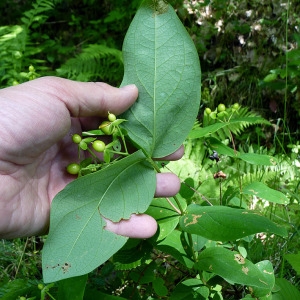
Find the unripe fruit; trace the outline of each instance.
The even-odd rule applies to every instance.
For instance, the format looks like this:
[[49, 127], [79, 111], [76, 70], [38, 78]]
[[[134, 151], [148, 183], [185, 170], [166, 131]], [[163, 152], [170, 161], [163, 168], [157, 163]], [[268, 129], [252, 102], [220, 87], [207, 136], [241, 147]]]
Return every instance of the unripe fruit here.
[[234, 103], [232, 107], [234, 110], [238, 110], [240, 106], [239, 103]]
[[111, 135], [113, 132], [113, 125], [112, 127], [111, 122], [107, 121], [103, 121], [99, 127], [102, 131], [103, 133], [107, 135]]
[[104, 151], [106, 146], [104, 142], [100, 140], [95, 140], [92, 145], [95, 151], [99, 152], [103, 152]]
[[206, 109], [205, 107], [205, 113], [208, 115], [212, 114], [211, 113], [211, 109], [207, 107]]
[[221, 103], [222, 104], [219, 104], [217, 108], [218, 112], [222, 112], [226, 110], [226, 106], [225, 105]]
[[78, 134], [74, 134], [72, 137], [72, 141], [77, 144], [79, 144], [80, 143], [82, 139], [80, 135]]
[[35, 70], [35, 69], [31, 64], [29, 67], [29, 72], [34, 72]]
[[41, 283], [38, 284], [38, 289], [42, 290], [44, 287], [45, 286]]
[[77, 175], [79, 173], [80, 169], [80, 165], [76, 163], [72, 163], [68, 165], [67, 168], [67, 172], [72, 175]]
[[110, 113], [108, 115], [108, 119], [110, 122], [114, 122], [116, 120], [116, 116], [114, 114]]

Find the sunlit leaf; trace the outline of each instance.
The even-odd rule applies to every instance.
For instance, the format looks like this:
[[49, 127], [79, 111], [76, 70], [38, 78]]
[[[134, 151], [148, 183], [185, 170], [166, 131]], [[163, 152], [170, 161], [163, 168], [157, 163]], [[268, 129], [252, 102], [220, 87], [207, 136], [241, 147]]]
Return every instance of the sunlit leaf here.
[[243, 193], [246, 194], [255, 196], [259, 198], [261, 198], [268, 201], [280, 204], [288, 204], [289, 202], [288, 198], [282, 193], [279, 191], [270, 188], [261, 182], [252, 182], [243, 188]]
[[201, 79], [199, 59], [195, 45], [172, 7], [161, 0], [157, 1], [146, 0], [135, 16], [129, 28], [124, 41], [123, 48], [125, 75], [121, 86], [135, 83], [139, 90], [139, 97], [136, 103], [122, 116], [129, 121], [122, 125], [127, 131], [133, 142], [141, 147], [152, 157], [163, 157], [173, 152], [179, 148], [192, 128], [198, 112], [200, 101], [200, 91]]
[[282, 236], [286, 236], [287, 234], [285, 228], [279, 226], [274, 223], [265, 217], [258, 214], [257, 212], [221, 206], [201, 206], [193, 204], [188, 207], [185, 215], [181, 217], [179, 223], [182, 229], [188, 233], [197, 234], [211, 240], [224, 241], [234, 240], [256, 233], [262, 232], [273, 233]]

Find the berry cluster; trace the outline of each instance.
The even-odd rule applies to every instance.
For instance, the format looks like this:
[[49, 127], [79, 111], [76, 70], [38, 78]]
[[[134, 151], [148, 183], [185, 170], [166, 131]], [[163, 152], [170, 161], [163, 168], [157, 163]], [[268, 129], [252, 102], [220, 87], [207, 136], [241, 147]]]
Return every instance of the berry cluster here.
[[[100, 125], [98, 129], [89, 131], [82, 132], [82, 136], [76, 133], [72, 137], [72, 141], [78, 145], [78, 152], [79, 158], [80, 160], [84, 151], [87, 155], [78, 163], [74, 162], [69, 164], [67, 167], [67, 171], [69, 174], [81, 176], [97, 171], [112, 163], [121, 157], [129, 155], [125, 140], [125, 134], [119, 126], [122, 122], [127, 121], [124, 119], [119, 119], [112, 113], [108, 112], [107, 120], [103, 121]], [[111, 136], [110, 142], [106, 143], [103, 138], [103, 136]], [[100, 157], [97, 153], [101, 153]]]
[[221, 102], [213, 112], [212, 109], [208, 107], [206, 107], [204, 111], [203, 124], [205, 126], [211, 125], [217, 121], [221, 121], [221, 122], [225, 121], [229, 121], [234, 114], [238, 113], [238, 112], [240, 108], [241, 107], [239, 103], [235, 103], [229, 107], [228, 108], [222, 103]]

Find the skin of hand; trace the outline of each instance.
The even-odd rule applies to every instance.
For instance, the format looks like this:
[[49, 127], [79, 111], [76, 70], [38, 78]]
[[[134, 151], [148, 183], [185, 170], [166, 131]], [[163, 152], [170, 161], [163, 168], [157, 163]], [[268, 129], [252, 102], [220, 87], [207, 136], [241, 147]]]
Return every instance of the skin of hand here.
[[[107, 117], [108, 111], [117, 115], [127, 110], [137, 99], [138, 91], [135, 85], [131, 85], [120, 88], [116, 88], [104, 83], [80, 82], [54, 77], [43, 77], [15, 86], [0, 90], [1, 123], [0, 132], [1, 141], [0, 152], [0, 238], [13, 238], [44, 234], [48, 232], [51, 200], [74, 178], [65, 171], [66, 166], [77, 159], [77, 149], [72, 142], [72, 134], [92, 129], [97, 128], [102, 117]], [[130, 219], [115, 223], [107, 220], [106, 229], [125, 236], [140, 238], [146, 238], [155, 234], [157, 227], [156, 221], [148, 215], [142, 214], [140, 215], [132, 215]], [[172, 173], [157, 174], [156, 197], [167, 197], [175, 195], [180, 189], [180, 179]], [[180, 159], [184, 153], [183, 146], [167, 159], [174, 160]]]

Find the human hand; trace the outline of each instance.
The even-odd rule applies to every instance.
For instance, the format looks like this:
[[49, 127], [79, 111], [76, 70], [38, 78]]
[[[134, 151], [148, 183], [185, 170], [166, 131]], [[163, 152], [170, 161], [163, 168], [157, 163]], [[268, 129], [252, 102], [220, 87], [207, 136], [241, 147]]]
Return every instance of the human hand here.
[[[0, 131], [1, 142], [0, 153], [0, 238], [12, 238], [43, 234], [47, 232], [49, 224], [50, 206], [54, 196], [75, 178], [66, 172], [64, 167], [76, 160], [78, 153], [72, 142], [71, 135], [86, 130], [94, 129], [99, 123], [100, 117], [106, 117], [108, 111], [117, 115], [127, 110], [135, 101], [138, 95], [137, 87], [132, 85], [121, 88], [115, 88], [103, 83], [82, 83], [54, 77], [44, 77], [16, 86], [0, 90], [1, 112], [2, 116]], [[144, 214], [132, 216], [129, 220], [124, 220], [118, 223], [114, 223], [108, 220], [106, 229], [125, 236], [144, 238], [150, 237], [156, 232], [157, 224], [153, 218]], [[155, 196], [160, 197], [174, 196], [180, 188], [180, 181], [176, 175], [169, 173], [157, 174], [157, 186]], [[183, 154], [183, 148], [181, 148], [168, 158], [172, 160], [179, 159]]]

